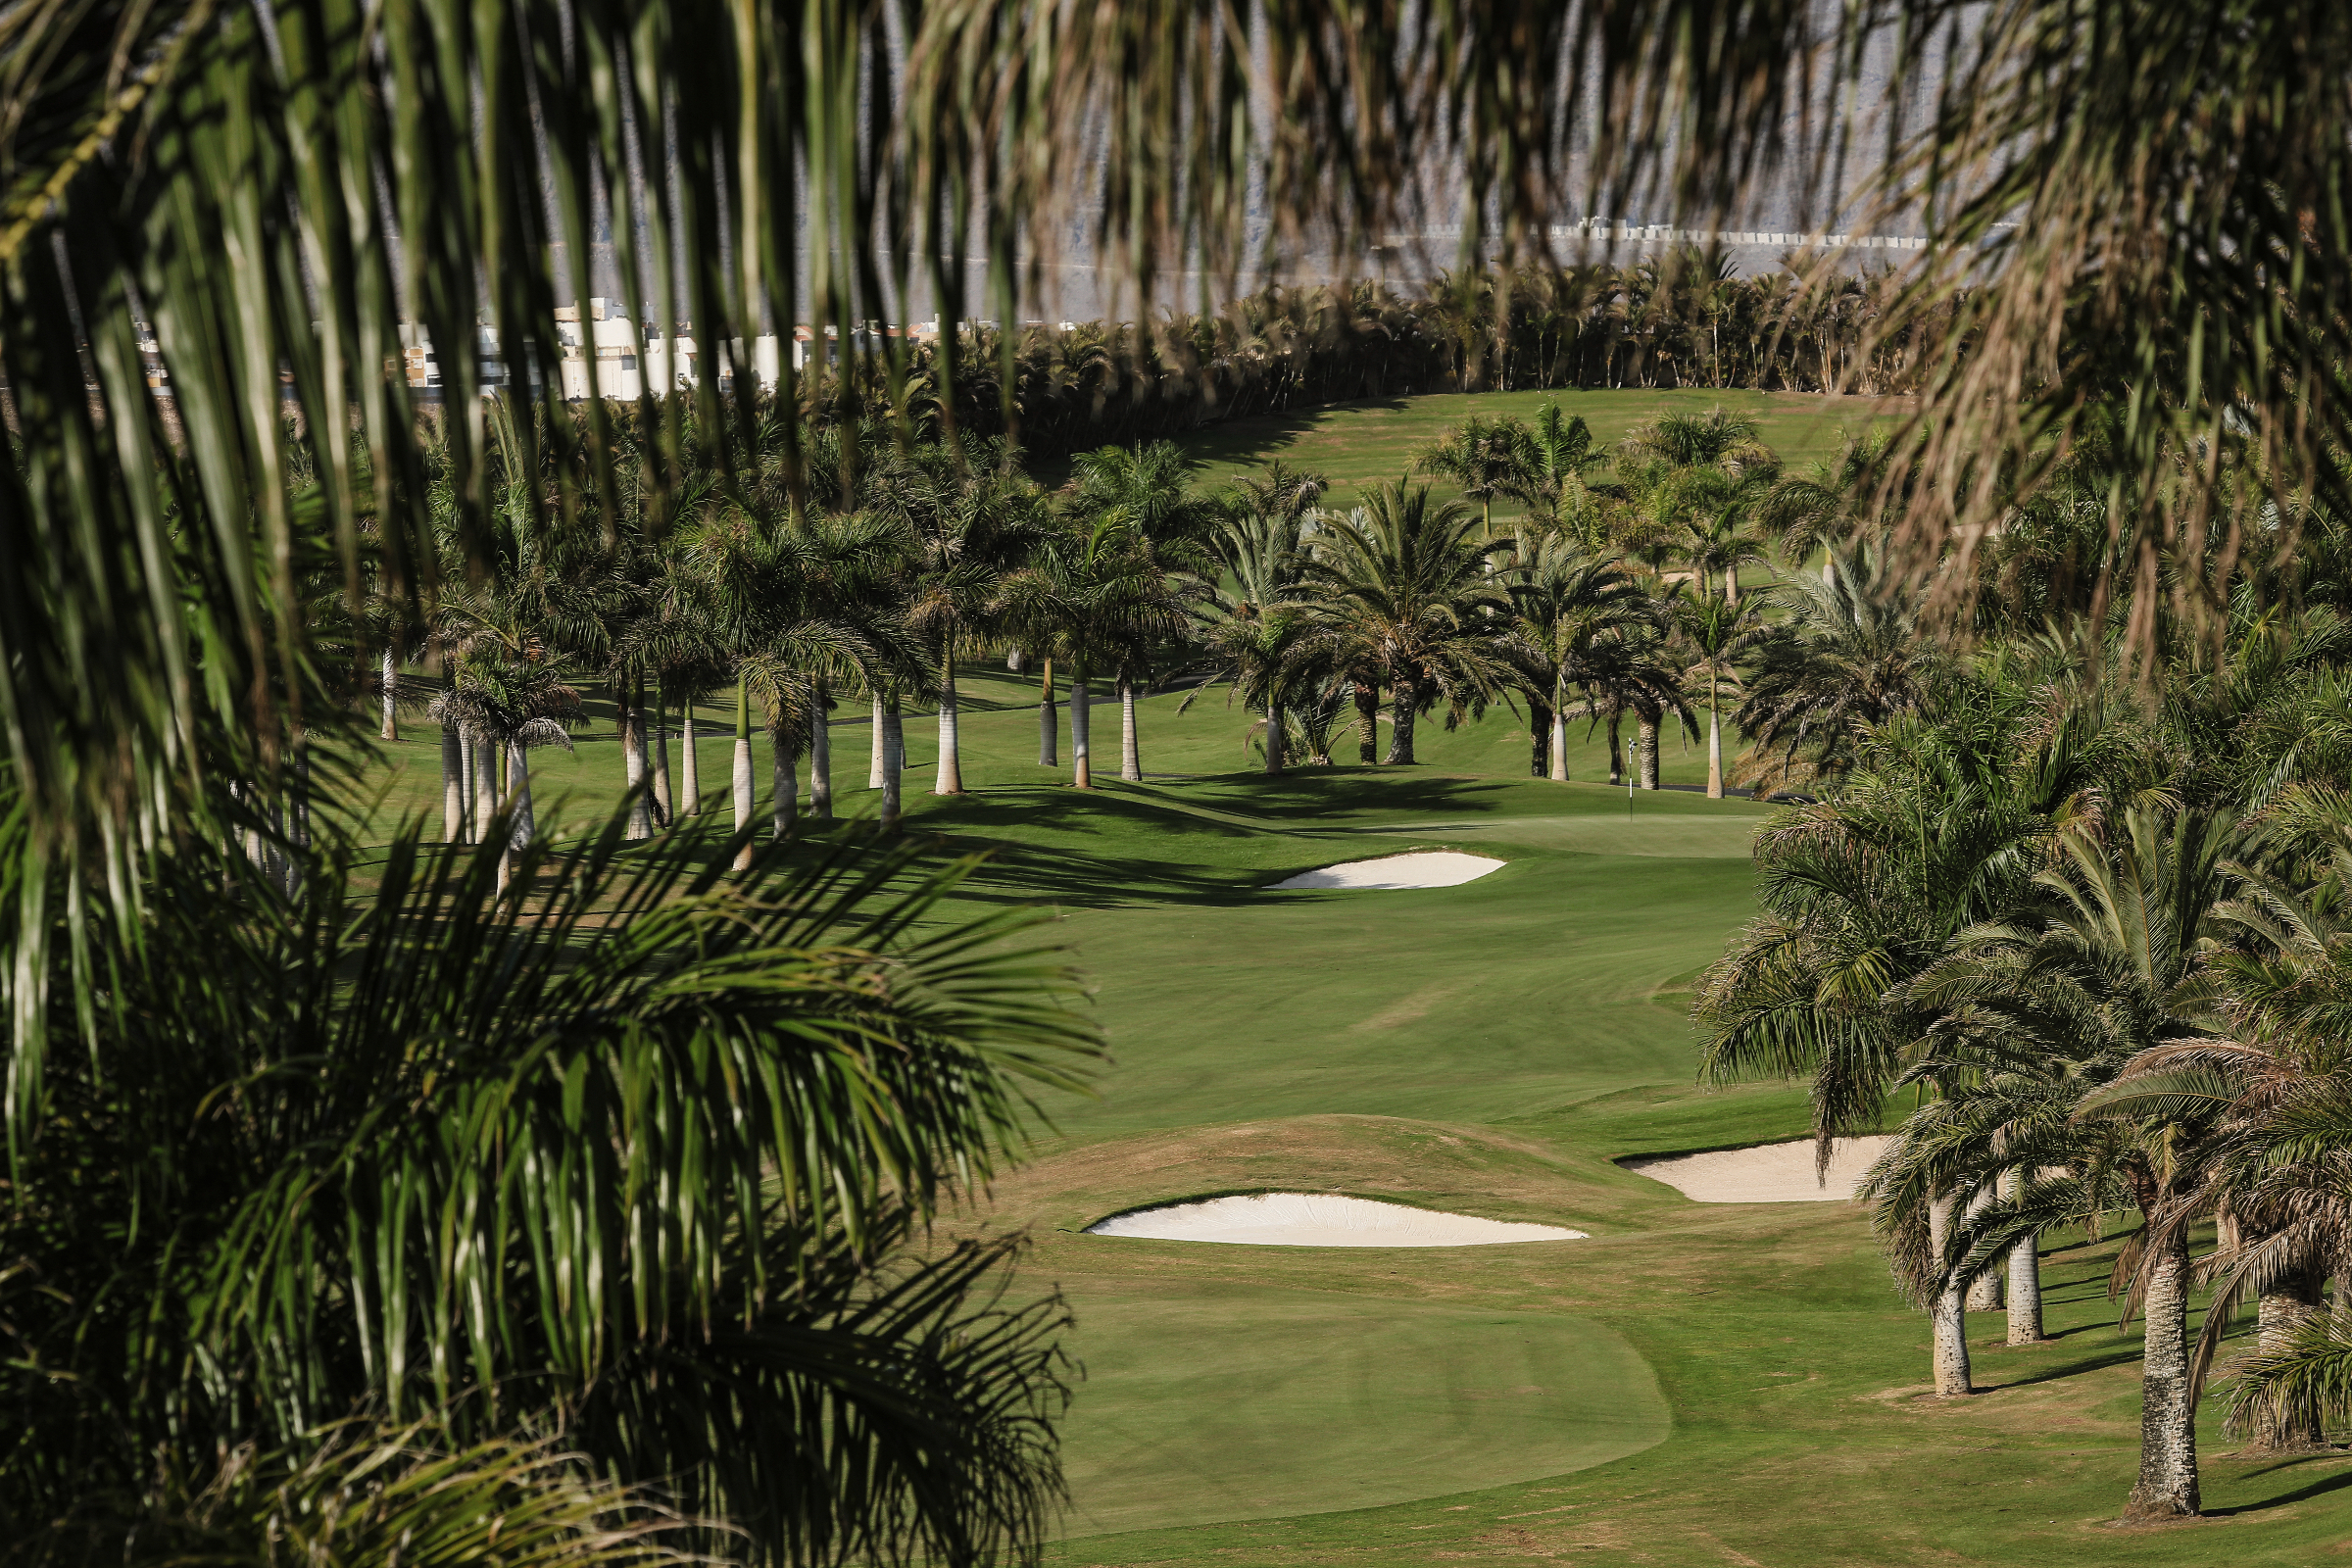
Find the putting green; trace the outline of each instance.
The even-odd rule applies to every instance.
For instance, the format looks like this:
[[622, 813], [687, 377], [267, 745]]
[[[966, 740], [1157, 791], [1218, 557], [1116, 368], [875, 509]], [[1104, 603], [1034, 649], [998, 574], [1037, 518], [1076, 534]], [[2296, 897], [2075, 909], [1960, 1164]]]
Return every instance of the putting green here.
[[1640, 1354], [1607, 1327], [1571, 1317], [1304, 1292], [1228, 1289], [1130, 1295], [1090, 1289], [1074, 1296], [1087, 1377], [1067, 1422], [1064, 1453], [1073, 1498], [1073, 1535], [1262, 1519], [1385, 1505], [1564, 1474], [1652, 1447], [1670, 1432], [1669, 1411]]

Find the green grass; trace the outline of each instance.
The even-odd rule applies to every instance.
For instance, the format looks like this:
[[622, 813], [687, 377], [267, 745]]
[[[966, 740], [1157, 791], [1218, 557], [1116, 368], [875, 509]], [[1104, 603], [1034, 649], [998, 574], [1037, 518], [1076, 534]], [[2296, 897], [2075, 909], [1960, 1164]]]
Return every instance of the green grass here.
[[[1270, 460], [1324, 472], [1336, 486], [1328, 504], [1344, 507], [1360, 499], [1366, 487], [1405, 473], [1415, 454], [1461, 424], [1470, 415], [1515, 416], [1531, 423], [1544, 404], [1556, 401], [1567, 415], [1584, 416], [1601, 445], [1613, 445], [1635, 425], [1668, 411], [1701, 415], [1717, 407], [1756, 421], [1761, 438], [1792, 468], [1803, 469], [1836, 454], [1890, 406], [1872, 399], [1731, 390], [1676, 389], [1648, 391], [1574, 391], [1425, 396], [1339, 406], [1300, 414], [1266, 416], [1213, 426], [1184, 443], [1199, 462], [1201, 481], [1214, 484], [1241, 477]], [[1517, 514], [1498, 503], [1496, 517]]]
[[[2138, 1342], [2105, 1293], [2118, 1239], [2053, 1238], [2045, 1259], [2051, 1344], [2010, 1351], [1995, 1313], [1972, 1322], [1982, 1395], [1956, 1403], [1929, 1399], [1928, 1321], [1895, 1297], [1862, 1215], [1842, 1204], [1698, 1205], [1615, 1164], [1620, 1156], [1794, 1138], [1808, 1125], [1802, 1092], [1780, 1084], [1714, 1092], [1693, 1084], [1688, 988], [1753, 907], [1747, 839], [1770, 808], [1672, 792], [1635, 798], [1598, 784], [1598, 746], [1579, 743], [1567, 787], [1527, 778], [1525, 724], [1502, 710], [1449, 735], [1431, 725], [1417, 768], [1303, 770], [1275, 780], [1245, 771], [1244, 719], [1212, 693], [1181, 715], [1172, 695], [1143, 705], [1147, 783], [1079, 794], [1037, 761], [1034, 681], [976, 670], [966, 686], [964, 798], [928, 797], [929, 731], [910, 721], [909, 827], [994, 856], [956, 897], [965, 908], [1036, 904], [1088, 974], [1114, 1057], [1096, 1100], [1051, 1105], [1058, 1126], [963, 1224], [1028, 1230], [1027, 1287], [1065, 1289], [1079, 1318], [1070, 1348], [1087, 1370], [1066, 1427], [1073, 1511], [1052, 1564], [1518, 1564], [1534, 1558], [1671, 1565], [2311, 1564], [2343, 1552], [2352, 1466], [2343, 1455], [2240, 1460], [2210, 1413], [2202, 1431], [2208, 1521], [2151, 1532], [2112, 1527], [2136, 1464]], [[1207, 1194], [1288, 1188], [1331, 1191], [1587, 1230], [1590, 1241], [1427, 1250], [1222, 1247], [1088, 1236], [1083, 1227], [1121, 1208]], [[1503, 857], [1506, 869], [1456, 889], [1402, 893], [1259, 892], [1303, 867], [1431, 846]], [[575, 757], [542, 755], [541, 803], [571, 794], [570, 821], [609, 802], [620, 771], [608, 715]], [[386, 779], [386, 809], [438, 807], [432, 749], [404, 743]], [[833, 743], [843, 805], [866, 809], [864, 726], [844, 714]], [[1668, 749], [1668, 782], [1701, 779], [1704, 754]], [[723, 807], [724, 739], [703, 752], [712, 807]], [[1116, 766], [1117, 709], [1097, 710], [1099, 755]]]

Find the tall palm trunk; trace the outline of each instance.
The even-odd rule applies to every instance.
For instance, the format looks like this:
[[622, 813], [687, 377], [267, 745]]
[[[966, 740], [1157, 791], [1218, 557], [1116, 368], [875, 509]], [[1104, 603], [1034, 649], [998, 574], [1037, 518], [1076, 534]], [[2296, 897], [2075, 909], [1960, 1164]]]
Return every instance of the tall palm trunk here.
[[[2144, 1334], [2141, 1449], [2138, 1477], [2123, 1516], [2128, 1523], [2196, 1516], [2201, 1510], [2191, 1392], [2187, 1316], [2190, 1265], [2185, 1234], [2180, 1234], [2148, 1259], [2143, 1300]], [[2143, 1214], [2153, 1202], [2152, 1196], [2143, 1200]]]
[[499, 875], [499, 888], [502, 894], [508, 889], [519, 855], [530, 847], [535, 837], [535, 823], [526, 748], [517, 743], [510, 743], [507, 749], [507, 798], [512, 816], [507, 848], [502, 857]]
[[1414, 677], [1400, 673], [1392, 678], [1392, 738], [1387, 760], [1388, 764], [1401, 765], [1414, 763], [1414, 730], [1417, 694]]
[[881, 721], [882, 733], [882, 804], [880, 824], [883, 832], [895, 832], [899, 826], [903, 812], [903, 783], [904, 752], [900, 702], [895, 692], [884, 703]]
[[960, 774], [958, 744], [958, 699], [954, 649], [950, 647], [943, 652], [941, 662], [941, 690], [938, 709], [938, 750], [934, 793], [940, 795], [956, 795], [964, 792]]
[[1570, 778], [1567, 758], [1566, 720], [1564, 710], [1566, 696], [1563, 680], [1555, 686], [1553, 701], [1549, 704], [1546, 715], [1548, 778], [1555, 782], [1567, 783]]
[[782, 839], [794, 830], [798, 808], [799, 783], [797, 775], [798, 744], [786, 728], [780, 726], [771, 733], [771, 823], [775, 838]]
[[664, 827], [674, 823], [677, 815], [672, 795], [667, 741], [667, 710], [664, 691], [657, 685], [654, 705], [651, 759], [656, 820]]
[[469, 727], [459, 726], [460, 767], [458, 786], [460, 814], [459, 841], [470, 844], [475, 842], [478, 826], [474, 808], [475, 782], [474, 738]]
[[394, 649], [388, 642], [381, 653], [380, 671], [380, 738], [388, 742], [398, 740], [397, 716], [398, 665]]
[[1659, 773], [1659, 727], [1662, 713], [1638, 712], [1638, 748], [1639, 787], [1645, 791], [1656, 791], [1660, 788]]
[[1279, 700], [1269, 700], [1266, 710], [1266, 737], [1264, 749], [1265, 762], [1264, 771], [1270, 774], [1285, 772], [1287, 764], [1287, 737], [1283, 708]]
[[[2012, 1346], [2034, 1345], [2044, 1340], [2037, 1237], [2028, 1236], [2011, 1246], [2008, 1262], [2008, 1300], [2007, 1343]], [[2023, 1193], [2028, 1174], [2020, 1168], [2004, 1176], [2004, 1193], [2013, 1200]]]
[[694, 701], [690, 696], [682, 702], [680, 711], [680, 760], [682, 793], [679, 802], [680, 815], [699, 815], [701, 796]]
[[619, 723], [624, 764], [624, 780], [631, 797], [626, 835], [631, 841], [650, 838], [652, 830], [651, 810], [643, 791], [646, 775], [645, 731], [642, 702], [643, 687], [641, 678], [632, 678], [619, 703]]
[[1719, 800], [1723, 798], [1723, 774], [1720, 712], [1719, 670], [1710, 662], [1709, 702], [1708, 772], [1707, 798]]
[[734, 831], [742, 840], [733, 865], [736, 870], [749, 870], [753, 859], [752, 826], [755, 804], [754, 774], [748, 681], [739, 674], [735, 725], [731, 763], [731, 800]]
[[443, 828], [443, 842], [454, 843], [464, 842], [466, 806], [464, 777], [464, 745], [455, 723], [444, 722], [441, 729], [441, 755]]
[[1552, 704], [1529, 693], [1530, 723], [1530, 777], [1546, 778], [1550, 777], [1552, 748], [1550, 743]]
[[[1966, 1308], [1971, 1311], [1991, 1311], [2003, 1308], [2002, 1275], [1990, 1270], [1979, 1275], [1970, 1283]], [[1970, 1201], [1969, 1211], [1973, 1216], [1991, 1204], [1994, 1196], [1989, 1188], [1979, 1191]]]
[[[2266, 1354], [2284, 1350], [2298, 1330], [2322, 1309], [2322, 1278], [2315, 1269], [2296, 1272], [2258, 1296], [2257, 1350]], [[2306, 1451], [2322, 1446], [2326, 1438], [2316, 1410], [2302, 1409], [2278, 1412], [2266, 1403], [2258, 1407], [2251, 1447], [2265, 1451]]]
[[499, 748], [489, 736], [478, 735], [473, 738], [473, 813], [475, 842], [487, 842], [498, 808], [497, 768]]
[[1378, 764], [1377, 736], [1377, 716], [1378, 695], [1376, 687], [1367, 681], [1353, 681], [1352, 685], [1358, 722], [1359, 764], [1369, 766]]
[[1117, 683], [1121, 710], [1122, 728], [1121, 739], [1121, 779], [1140, 783], [1144, 779], [1140, 763], [1140, 740], [1137, 727], [1136, 698], [1132, 680], [1122, 674]]
[[827, 824], [833, 820], [833, 790], [830, 760], [829, 723], [829, 699], [825, 687], [820, 683], [811, 692], [809, 743], [810, 751], [809, 812], [814, 821]]
[[1613, 786], [1619, 786], [1625, 784], [1625, 763], [1622, 742], [1622, 715], [1612, 711], [1607, 718], [1608, 783]]
[[1075, 788], [1091, 790], [1091, 725], [1089, 681], [1082, 670], [1073, 674], [1069, 704]]
[[1040, 714], [1040, 742], [1039, 764], [1046, 767], [1057, 767], [1058, 723], [1054, 691], [1053, 660], [1049, 657], [1043, 661], [1043, 679]]
[[870, 737], [869, 789], [880, 789], [884, 785], [886, 766], [885, 714], [885, 701], [880, 691], [876, 690], [872, 698], [872, 713]]
[[[1954, 1280], [1938, 1291], [1931, 1307], [1933, 1330], [1933, 1364], [1936, 1393], [1942, 1396], [1966, 1396], [1973, 1392], [1972, 1371], [1966, 1331], [1964, 1288]], [[1955, 1199], [1940, 1195], [1930, 1202], [1931, 1252], [1940, 1267]]]

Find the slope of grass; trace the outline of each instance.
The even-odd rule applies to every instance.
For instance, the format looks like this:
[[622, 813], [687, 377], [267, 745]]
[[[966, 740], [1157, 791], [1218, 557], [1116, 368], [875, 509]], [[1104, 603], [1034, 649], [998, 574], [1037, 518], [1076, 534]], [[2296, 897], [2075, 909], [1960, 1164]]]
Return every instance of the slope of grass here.
[[[1688, 389], [1439, 394], [1333, 407], [1295, 415], [1272, 415], [1215, 425], [1185, 440], [1204, 483], [1230, 482], [1271, 460], [1323, 472], [1335, 482], [1330, 504], [1345, 507], [1360, 500], [1367, 487], [1404, 474], [1418, 451], [1445, 436], [1471, 416], [1511, 416], [1532, 422], [1544, 403], [1557, 402], [1565, 415], [1583, 416], [1601, 445], [1613, 445], [1637, 424], [1668, 412], [1702, 416], [1717, 407], [1757, 423], [1760, 436], [1792, 468], [1801, 470], [1834, 455], [1893, 407], [1874, 399], [1691, 388]], [[1517, 514], [1513, 509], [1497, 503], [1496, 518]]]

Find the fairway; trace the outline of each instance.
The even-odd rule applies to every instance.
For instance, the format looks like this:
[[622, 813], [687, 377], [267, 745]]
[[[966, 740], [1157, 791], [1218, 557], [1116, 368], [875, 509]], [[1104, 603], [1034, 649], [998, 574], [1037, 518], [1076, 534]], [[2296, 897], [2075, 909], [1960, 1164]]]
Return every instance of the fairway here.
[[[2107, 1292], [2120, 1241], [2055, 1234], [2044, 1245], [2048, 1343], [2008, 1349], [1997, 1312], [1971, 1323], [1982, 1393], [1963, 1402], [1927, 1401], [1929, 1322], [1895, 1294], [1865, 1215], [1847, 1202], [1696, 1203], [1617, 1160], [1801, 1139], [1812, 1123], [1801, 1087], [1696, 1084], [1690, 986], [1756, 906], [1750, 843], [1778, 807], [1702, 798], [1703, 748], [1670, 732], [1658, 794], [1608, 787], [1600, 738], [1571, 728], [1568, 784], [1529, 778], [1526, 716], [1504, 705], [1451, 731], [1426, 723], [1417, 767], [1359, 768], [1348, 734], [1332, 766], [1262, 775], [1222, 691], [1159, 693], [1139, 704], [1145, 782], [1117, 781], [1118, 708], [1096, 693], [1097, 791], [1071, 790], [1065, 686], [1060, 767], [1039, 766], [1037, 672], [962, 671], [963, 797], [929, 796], [935, 745], [927, 714], [908, 717], [907, 831], [939, 855], [983, 857], [947, 912], [1042, 909], [1045, 937], [1081, 968], [1113, 1056], [1091, 1098], [1051, 1097], [1031, 1156], [946, 1228], [1030, 1236], [1015, 1296], [1061, 1289], [1076, 1320], [1067, 1349], [1085, 1371], [1065, 1425], [1069, 1513], [1050, 1564], [1518, 1564], [1533, 1558], [1668, 1565], [2308, 1564], [2341, 1541], [2345, 1455], [2239, 1459], [2210, 1397], [2201, 1426], [2207, 1518], [2192, 1527], [2124, 1535], [2111, 1527], [2136, 1463], [2140, 1340]], [[1454, 1248], [1237, 1246], [1085, 1235], [1105, 1215], [1192, 1199], [1265, 1192], [1332, 1194], [1587, 1232], [1589, 1241]], [[1466, 400], [1432, 398], [1219, 429], [1196, 444], [1209, 477], [1275, 454], [1357, 483], [1462, 415]], [[576, 752], [534, 754], [543, 821], [576, 825], [605, 810], [620, 781], [610, 709], [596, 693]], [[1271, 890], [1299, 871], [1415, 852], [1458, 852], [1504, 862], [1460, 886]], [[1863, 406], [1748, 397], [1786, 456], [1827, 451]], [[434, 734], [416, 725], [383, 779], [379, 818], [439, 809]], [[831, 728], [838, 808], [870, 816], [865, 711], [845, 706]], [[703, 707], [702, 807], [723, 819], [729, 741]], [[1667, 400], [1585, 394], [1604, 439]], [[1732, 395], [1679, 394], [1678, 406], [1745, 406]], [[754, 750], [765, 813], [767, 745]], [[1541, 397], [1490, 400], [1526, 416]]]

